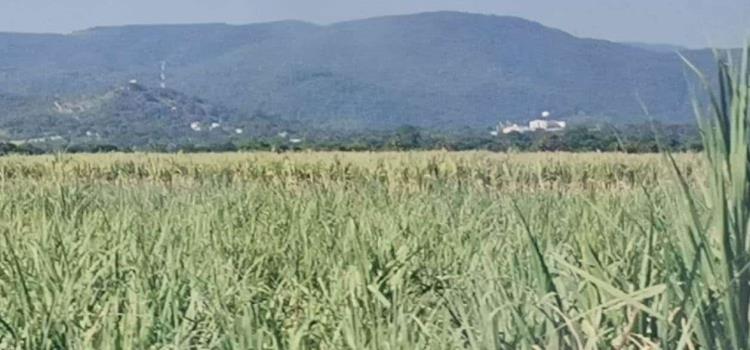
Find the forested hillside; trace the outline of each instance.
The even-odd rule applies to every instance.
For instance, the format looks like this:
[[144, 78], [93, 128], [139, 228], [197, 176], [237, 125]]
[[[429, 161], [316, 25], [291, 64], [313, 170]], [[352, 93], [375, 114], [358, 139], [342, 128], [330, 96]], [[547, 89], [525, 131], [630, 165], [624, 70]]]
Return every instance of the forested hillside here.
[[[295, 120], [300, 127], [328, 128], [332, 130], [360, 130], [392, 128], [407, 124], [428, 128], [487, 127], [504, 120], [523, 120], [549, 109], [558, 117], [572, 119], [583, 117], [626, 123], [643, 117], [643, 105], [655, 119], [668, 122], [692, 120], [684, 65], [676, 53], [663, 50], [649, 50], [626, 44], [578, 38], [561, 31], [518, 18], [446, 12], [378, 18], [322, 26], [300, 22], [282, 22], [236, 26], [217, 24], [96, 28], [65, 35], [0, 34], [0, 128], [7, 132], [22, 119], [43, 131], [55, 117], [53, 102], [62, 99], [74, 100], [87, 96], [101, 96], [133, 79], [149, 89], [160, 86], [163, 66], [167, 87], [201, 99], [232, 113], [231, 118], [248, 118], [260, 112], [275, 116], [278, 122]], [[100, 120], [118, 119], [122, 123], [134, 123], [133, 128], [158, 131], [164, 128], [182, 128], [184, 119], [174, 126], [143, 111], [138, 115], [111, 109], [98, 110]], [[709, 51], [685, 51], [685, 56], [708, 68]]]

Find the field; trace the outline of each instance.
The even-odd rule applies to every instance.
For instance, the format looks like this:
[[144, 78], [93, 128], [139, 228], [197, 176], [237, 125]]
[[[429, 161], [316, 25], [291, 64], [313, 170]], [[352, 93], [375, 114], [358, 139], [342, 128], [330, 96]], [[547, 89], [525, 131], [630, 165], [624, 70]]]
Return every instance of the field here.
[[[337, 153], [179, 155], [126, 154], [0, 158], [0, 348], [47, 349], [388, 349], [673, 348], [700, 343], [701, 335], [685, 291], [684, 266], [675, 243], [688, 226], [679, 178], [666, 156], [610, 154], [516, 154], [423, 152], [355, 154]], [[710, 178], [702, 154], [676, 155], [677, 167], [691, 190], [705, 191]], [[707, 208], [700, 202], [696, 204], [699, 217]]]
[[716, 96], [695, 99], [704, 152], [679, 155], [461, 153], [435, 152], [391, 153], [329, 153], [173, 155], [135, 154], [20, 156], [0, 157], [0, 349], [255, 349], [259, 350], [344, 349], [468, 349], [750, 349], [750, 47], [738, 65], [719, 57], [718, 79], [703, 78], [704, 88], [718, 87]]

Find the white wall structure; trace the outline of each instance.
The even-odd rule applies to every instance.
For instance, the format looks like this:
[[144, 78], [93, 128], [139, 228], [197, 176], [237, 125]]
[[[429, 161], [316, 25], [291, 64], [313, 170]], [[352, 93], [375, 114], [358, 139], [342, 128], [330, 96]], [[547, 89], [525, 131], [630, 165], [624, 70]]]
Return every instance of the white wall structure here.
[[563, 121], [541, 119], [539, 120], [534, 120], [530, 122], [529, 127], [530, 131], [559, 131], [565, 129], [567, 125], [567, 123]]
[[502, 132], [503, 134], [518, 133], [524, 133], [530, 131], [530, 128], [525, 126], [520, 126], [516, 124], [514, 124], [503, 128]]
[[544, 111], [541, 116], [541, 119], [532, 120], [527, 126], [523, 126], [516, 124], [508, 124], [500, 123], [497, 128], [497, 131], [492, 132], [492, 135], [499, 135], [501, 131], [502, 134], [521, 133], [540, 131], [551, 132], [564, 130], [567, 126], [567, 122], [548, 119], [551, 114], [549, 111]]

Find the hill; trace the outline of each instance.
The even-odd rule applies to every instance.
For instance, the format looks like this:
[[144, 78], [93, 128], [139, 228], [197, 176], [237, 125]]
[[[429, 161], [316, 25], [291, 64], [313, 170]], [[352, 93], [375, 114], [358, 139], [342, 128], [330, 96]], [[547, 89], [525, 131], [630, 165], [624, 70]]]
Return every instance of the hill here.
[[[404, 124], [441, 128], [486, 127], [502, 120], [521, 120], [550, 109], [560, 117], [584, 116], [625, 122], [642, 115], [642, 101], [656, 118], [665, 121], [692, 121], [684, 67], [677, 54], [599, 40], [584, 39], [519, 18], [445, 12], [367, 19], [324, 26], [292, 21], [238, 26], [218, 24], [95, 28], [66, 35], [0, 34], [0, 93], [32, 99], [70, 98], [88, 94], [103, 95], [112, 87], [135, 78], [145, 86], [159, 86], [163, 64], [167, 87], [206, 99], [246, 116], [258, 110], [285, 120], [297, 120], [306, 125], [339, 130], [389, 128]], [[684, 51], [701, 65], [711, 57], [708, 51]], [[119, 114], [118, 110], [105, 110], [107, 121]]]
[[280, 123], [269, 116], [259, 115], [244, 115], [228, 108], [210, 103], [200, 98], [189, 96], [171, 89], [151, 88], [133, 82], [114, 88], [101, 94], [81, 96], [75, 98], [26, 100], [6, 97], [4, 101], [16, 101], [17, 108], [7, 110], [9, 114], [0, 123], [6, 134], [15, 136], [15, 141], [22, 143], [60, 140], [78, 143], [106, 143], [121, 146], [136, 146], [152, 143], [200, 143], [225, 141], [234, 137], [267, 136], [286, 129], [280, 127]]
[[630, 42], [626, 43], [627, 44], [639, 48], [647, 50], [652, 51], [663, 53], [670, 53], [690, 51], [689, 49], [681, 46], [668, 44], [656, 44], [650, 43]]

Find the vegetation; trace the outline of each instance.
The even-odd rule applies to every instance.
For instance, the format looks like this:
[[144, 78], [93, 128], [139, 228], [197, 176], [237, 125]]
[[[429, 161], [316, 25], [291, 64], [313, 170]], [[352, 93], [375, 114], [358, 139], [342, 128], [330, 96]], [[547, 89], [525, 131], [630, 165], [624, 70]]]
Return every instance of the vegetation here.
[[[639, 98], [657, 120], [665, 122], [693, 122], [683, 64], [674, 51], [643, 49], [626, 44], [579, 38], [523, 19], [450, 12], [442, 12], [352, 21], [324, 26], [295, 22], [283, 22], [236, 26], [218, 24], [97, 28], [66, 35], [0, 34], [0, 130], [31, 120], [27, 127], [53, 127], [64, 123], [73, 130], [89, 127], [87, 117], [80, 124], [73, 116], [54, 113], [54, 100], [78, 100], [85, 96], [105, 95], [111, 88], [135, 79], [147, 87], [159, 87], [161, 63], [166, 61], [167, 86], [191, 96], [199, 96], [218, 108], [228, 107], [239, 118], [251, 116], [258, 109], [288, 120], [301, 120], [303, 127], [322, 126], [328, 129], [365, 130], [400, 127], [401, 123], [430, 128], [449, 129], [469, 125], [478, 129], [505, 120], [522, 121], [549, 109], [562, 118], [587, 116], [628, 123], [645, 120]], [[709, 50], [684, 50], [684, 54], [705, 70], [713, 66]], [[144, 123], [126, 109], [98, 116], [119, 123]], [[147, 130], [163, 125], [153, 117], [149, 124], [129, 127]], [[138, 112], [152, 111], [144, 104]], [[133, 120], [118, 120], [129, 115]]]
[[[656, 155], [601, 153], [497, 153], [471, 152], [230, 154], [174, 155], [140, 154], [9, 156], [0, 159], [0, 226], [3, 253], [0, 259], [0, 348], [39, 349], [122, 349], [139, 348], [200, 349], [562, 349], [750, 349], [750, 157], [750, 48], [739, 67], [719, 64], [718, 94], [711, 97], [708, 112], [698, 106], [705, 152]], [[394, 146], [420, 144], [426, 138], [408, 127], [397, 133]], [[594, 142], [579, 129], [568, 135], [546, 134], [586, 145]]]
[[5, 138], [20, 141], [33, 140], [49, 149], [62, 145], [75, 148], [112, 145], [119, 148], [134, 147], [149, 147], [155, 143], [176, 144], [188, 144], [202, 142], [228, 142], [241, 138], [245, 139], [273, 135], [288, 129], [288, 124], [276, 117], [259, 113], [245, 116], [238, 112], [214, 105], [198, 98], [185, 95], [171, 89], [151, 88], [135, 83], [128, 83], [101, 94], [77, 98], [40, 101], [28, 100], [33, 106], [40, 109], [37, 116], [28, 110], [10, 110], [0, 121], [0, 127], [6, 131]]
[[[25, 153], [29, 148], [48, 153], [96, 153], [120, 151], [125, 152], [143, 151], [169, 153], [178, 152], [191, 153], [206, 152], [261, 151], [286, 152], [315, 151], [378, 151], [445, 150], [457, 151], [482, 150], [497, 152], [520, 151], [606, 152], [653, 153], [660, 151], [656, 139], [662, 139], [664, 148], [674, 151], [698, 151], [702, 149], [698, 127], [690, 125], [635, 124], [618, 127], [605, 124], [597, 124], [593, 126], [576, 125], [564, 131], [548, 133], [544, 132], [491, 136], [488, 130], [467, 129], [449, 132], [406, 126], [395, 129], [365, 132], [333, 132], [313, 129], [298, 133], [294, 131], [283, 137], [284, 133], [273, 133], [279, 130], [278, 124], [266, 123], [270, 128], [256, 131], [270, 136], [238, 136], [226, 137], [226, 132], [221, 130], [202, 132], [186, 137], [184, 132], [168, 128], [162, 129], [165, 133], [154, 138], [140, 139], [127, 130], [122, 130], [114, 140], [128, 140], [123, 143], [111, 143], [90, 138], [79, 138], [71, 141], [65, 140], [21, 145], [21, 149], [14, 151], [18, 147], [8, 144], [8, 151], [0, 153]], [[262, 125], [261, 117], [257, 117], [256, 126]]]
[[[685, 177], [677, 170], [684, 198], [681, 211], [686, 228], [680, 231], [679, 241], [673, 249], [675, 274], [673, 279], [681, 282], [675, 284], [682, 307], [676, 314], [687, 328], [682, 343], [697, 342], [701, 348], [750, 349], [750, 248], [748, 244], [750, 225], [750, 133], [750, 45], [745, 51], [740, 65], [733, 66], [727, 61], [719, 61], [719, 93], [711, 95], [710, 111], [705, 115], [697, 108], [703, 131], [706, 157], [708, 161], [707, 191], [700, 195], [692, 191]], [[706, 87], [710, 87], [709, 81], [696, 69]]]
[[[330, 348], [469, 348], [480, 349], [570, 346], [607, 347], [619, 344], [677, 344], [684, 331], [682, 323], [669, 321], [670, 313], [679, 308], [678, 290], [664, 286], [676, 274], [670, 244], [682, 229], [672, 200], [678, 193], [668, 180], [672, 171], [659, 155], [435, 153], [337, 153], [174, 155], [113, 155], [9, 157], [0, 160], [0, 210], [4, 252], [0, 264], [0, 348]], [[679, 155], [676, 162], [692, 185], [706, 178], [698, 155]]]
[[0, 156], [11, 154], [18, 154], [25, 155], [40, 154], [44, 153], [44, 150], [35, 147], [30, 145], [17, 145], [10, 143], [0, 143]]
[[[746, 190], [736, 182], [744, 172], [725, 160], [721, 131], [708, 138], [708, 162], [699, 154], [675, 154], [672, 166], [661, 155], [455, 152], [369, 153], [231, 153], [192, 155], [131, 154], [11, 156], [0, 159], [0, 231], [5, 252], [0, 261], [0, 348], [43, 349], [131, 348], [258, 349], [399, 349], [668, 348], [747, 348], [745, 315], [732, 311], [746, 306], [744, 241]], [[731, 134], [729, 159], [740, 159], [747, 144]], [[703, 199], [692, 193], [720, 194], [723, 187], [734, 192], [731, 203], [722, 196]], [[737, 119], [717, 121], [738, 133]], [[721, 163], [730, 166], [731, 172], [716, 171]], [[740, 112], [743, 103], [732, 102], [733, 110]]]

